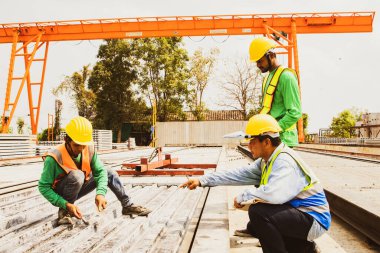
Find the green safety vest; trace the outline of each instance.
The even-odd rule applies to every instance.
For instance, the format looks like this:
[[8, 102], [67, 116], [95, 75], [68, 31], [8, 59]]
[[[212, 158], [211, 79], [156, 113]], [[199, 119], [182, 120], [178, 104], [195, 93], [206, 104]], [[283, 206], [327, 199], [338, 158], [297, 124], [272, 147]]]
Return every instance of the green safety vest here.
[[269, 165], [264, 163], [263, 159], [261, 165], [262, 174], [261, 178], [260, 185], [266, 185], [268, 181], [270, 174], [272, 170], [273, 164], [276, 159], [280, 153], [285, 153], [291, 156], [301, 169], [305, 175], [308, 183], [310, 183], [308, 185], [304, 187], [303, 191], [307, 190], [311, 188], [318, 182], [314, 173], [309, 170], [308, 168], [309, 167], [304, 165], [302, 161], [297, 157], [296, 156], [293, 150], [286, 146], [282, 149], [278, 149], [276, 153], [273, 156], [269, 163]]
[[[279, 79], [284, 70], [290, 70], [296, 77], [297, 75], [296, 73], [293, 69], [289, 68], [284, 68], [283, 66], [279, 66], [272, 77], [269, 84], [265, 92], [265, 88], [269, 75], [269, 74], [265, 77], [263, 82], [262, 85], [262, 89], [263, 99], [262, 108], [260, 112], [260, 114], [269, 114], [270, 111], [272, 106], [274, 95], [275, 92], [279, 81]], [[293, 125], [286, 129], [285, 131], [289, 131], [295, 129], [297, 124], [293, 124]]]

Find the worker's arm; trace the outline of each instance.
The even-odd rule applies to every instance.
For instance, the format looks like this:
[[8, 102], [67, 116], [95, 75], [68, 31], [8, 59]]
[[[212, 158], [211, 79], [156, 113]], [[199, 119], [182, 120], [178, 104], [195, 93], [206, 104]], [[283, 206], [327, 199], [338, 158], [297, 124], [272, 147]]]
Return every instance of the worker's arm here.
[[61, 208], [66, 209], [66, 207], [67, 201], [62, 197], [54, 191], [52, 187], [55, 179], [61, 174], [65, 173], [59, 166], [55, 160], [51, 157], [47, 156], [44, 162], [44, 166], [43, 169], [38, 185], [39, 192], [53, 205]]
[[301, 105], [300, 94], [298, 85], [298, 81], [296, 77], [292, 72], [288, 70], [284, 70], [280, 77], [279, 83], [276, 92], [280, 92], [283, 96], [283, 101], [285, 109], [285, 114], [278, 122], [280, 126], [284, 131], [296, 123], [302, 116], [302, 110]]
[[92, 172], [94, 179], [96, 183], [96, 195], [101, 195], [105, 196], [107, 192], [108, 178], [107, 171], [105, 167], [99, 158], [96, 151], [94, 154], [91, 163]]
[[260, 183], [261, 173], [260, 167], [261, 159], [258, 159], [249, 165], [244, 167], [230, 170], [225, 170], [207, 174], [199, 178], [201, 186], [206, 186], [229, 185], [257, 185]]
[[307, 180], [302, 171], [298, 166], [294, 160], [287, 154], [280, 154], [274, 162], [270, 176], [269, 176], [267, 184], [259, 186], [258, 188], [251, 188], [247, 189], [243, 192], [237, 196], [236, 200], [238, 203], [247, 202], [251, 200], [257, 200], [262, 201], [273, 204], [281, 204], [285, 203], [289, 201], [299, 194], [302, 190], [308, 184]]

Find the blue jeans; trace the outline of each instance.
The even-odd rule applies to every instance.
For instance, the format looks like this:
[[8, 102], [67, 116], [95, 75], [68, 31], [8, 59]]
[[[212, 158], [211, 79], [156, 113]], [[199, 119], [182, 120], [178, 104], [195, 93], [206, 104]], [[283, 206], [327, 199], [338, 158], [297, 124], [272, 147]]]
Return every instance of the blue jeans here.
[[[89, 180], [85, 181], [85, 175], [83, 171], [79, 170], [73, 170], [62, 179], [62, 180], [58, 182], [55, 189], [56, 193], [63, 197], [64, 199], [73, 204], [76, 200], [86, 195], [95, 189], [96, 189], [96, 183], [91, 173]], [[129, 197], [126, 193], [123, 185], [117, 173], [111, 169], [107, 169], [108, 181], [108, 186], [118, 199], [123, 207], [126, 207], [132, 205]]]

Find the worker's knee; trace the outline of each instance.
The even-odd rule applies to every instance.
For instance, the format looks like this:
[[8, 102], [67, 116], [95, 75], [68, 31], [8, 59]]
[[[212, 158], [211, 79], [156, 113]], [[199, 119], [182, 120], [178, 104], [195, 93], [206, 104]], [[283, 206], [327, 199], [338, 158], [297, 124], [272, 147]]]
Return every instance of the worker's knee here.
[[75, 184], [79, 186], [83, 185], [85, 177], [85, 175], [83, 171], [79, 170], [73, 170], [67, 175], [67, 179], [70, 183], [71, 184]]
[[251, 205], [249, 209], [249, 217], [251, 221], [262, 219], [266, 217], [268, 205], [266, 204], [260, 203], [256, 203], [258, 204]]
[[109, 183], [114, 182], [119, 178], [118, 173], [112, 169], [108, 168], [107, 169], [107, 174]]

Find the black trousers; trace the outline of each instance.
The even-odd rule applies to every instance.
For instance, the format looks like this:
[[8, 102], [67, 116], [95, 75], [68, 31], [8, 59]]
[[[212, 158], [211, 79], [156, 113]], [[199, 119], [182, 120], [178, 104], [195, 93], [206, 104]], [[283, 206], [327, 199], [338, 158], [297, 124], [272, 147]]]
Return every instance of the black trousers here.
[[313, 217], [300, 211], [289, 205], [284, 204], [278, 205], [259, 203], [250, 206], [249, 211], [249, 218], [250, 220], [247, 226], [248, 231], [260, 241], [264, 253], [303, 253], [314, 252], [310, 250], [314, 247], [314, 242], [307, 241], [307, 236], [313, 222]]

